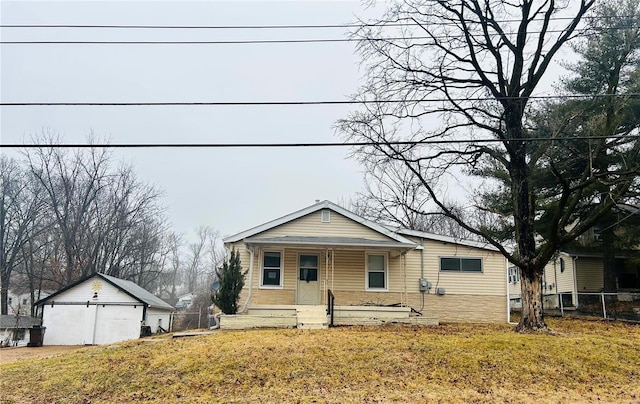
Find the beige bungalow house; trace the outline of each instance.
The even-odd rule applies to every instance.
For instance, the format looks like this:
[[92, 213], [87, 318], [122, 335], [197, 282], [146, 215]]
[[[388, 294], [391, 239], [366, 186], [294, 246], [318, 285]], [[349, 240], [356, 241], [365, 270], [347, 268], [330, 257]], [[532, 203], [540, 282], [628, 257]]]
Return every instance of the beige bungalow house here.
[[383, 318], [396, 322], [411, 318], [429, 319], [428, 323], [441, 322], [506, 322], [508, 318], [507, 267], [505, 258], [492, 246], [482, 243], [405, 229], [393, 229], [367, 220], [329, 201], [321, 201], [310, 206], [239, 233], [224, 238], [225, 248], [239, 251], [242, 268], [248, 271], [240, 302], [240, 313], [266, 317], [280, 314], [289, 320], [271, 325], [301, 326], [303, 312], [317, 308], [314, 316], [327, 323], [326, 310], [334, 303], [334, 324], [375, 323]]

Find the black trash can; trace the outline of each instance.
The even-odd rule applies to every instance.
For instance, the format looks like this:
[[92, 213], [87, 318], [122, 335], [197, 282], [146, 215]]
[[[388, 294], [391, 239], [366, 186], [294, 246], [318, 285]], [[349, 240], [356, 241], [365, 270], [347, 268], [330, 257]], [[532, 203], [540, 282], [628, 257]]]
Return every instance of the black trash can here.
[[42, 347], [43, 345], [44, 334], [47, 327], [42, 327], [38, 325], [34, 325], [33, 327], [29, 329], [30, 335], [30, 340], [27, 346], [30, 347]]

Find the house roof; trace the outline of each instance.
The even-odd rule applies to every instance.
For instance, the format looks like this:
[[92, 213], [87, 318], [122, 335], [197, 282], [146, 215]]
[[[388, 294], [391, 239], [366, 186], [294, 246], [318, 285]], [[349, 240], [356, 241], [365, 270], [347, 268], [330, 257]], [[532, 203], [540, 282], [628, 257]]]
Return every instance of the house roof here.
[[18, 326], [16, 327], [16, 315], [0, 315], [0, 328], [29, 328], [35, 325], [40, 325], [41, 322], [39, 318], [27, 316], [18, 316]]
[[411, 245], [415, 248], [421, 248], [419, 246], [403, 236], [393, 231], [382, 225], [372, 222], [357, 215], [327, 200], [323, 200], [305, 208], [244, 231], [227, 237], [223, 239], [223, 243], [236, 242], [242, 240], [305, 216], [323, 209], [329, 209], [358, 223], [388, 237], [396, 242]]
[[392, 248], [415, 249], [417, 245], [413, 242], [405, 243], [395, 241], [373, 240], [362, 238], [336, 237], [318, 237], [296, 236], [285, 236], [281, 237], [261, 238], [247, 238], [243, 240], [247, 244], [280, 245], [297, 245], [320, 246], [364, 247], [369, 248], [377, 247]]
[[431, 240], [460, 245], [493, 251], [500, 251], [496, 247], [490, 244], [483, 242], [462, 239], [449, 236], [440, 235], [432, 233], [420, 231], [403, 228], [396, 228], [395, 231], [400, 234]]
[[142, 303], [154, 308], [159, 308], [169, 310], [174, 310], [174, 307], [170, 305], [143, 288], [133, 282], [100, 273], [95, 273], [61, 289], [58, 291], [36, 302], [35, 305], [41, 305], [68, 290], [94, 277], [99, 277]]

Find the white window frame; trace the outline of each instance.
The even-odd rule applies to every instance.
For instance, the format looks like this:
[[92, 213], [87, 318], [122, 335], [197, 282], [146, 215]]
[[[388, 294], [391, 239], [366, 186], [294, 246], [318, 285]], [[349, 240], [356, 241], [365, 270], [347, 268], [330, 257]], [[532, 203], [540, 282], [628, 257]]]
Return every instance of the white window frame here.
[[323, 209], [322, 211], [321, 209], [321, 223], [330, 223], [331, 221], [331, 210], [327, 209]]
[[304, 255], [309, 256], [317, 256], [317, 265], [315, 268], [311, 267], [304, 267], [311, 269], [316, 269], [317, 273], [317, 282], [321, 282], [321, 257], [320, 253], [316, 252], [311, 252], [299, 251], [297, 258], [296, 279], [299, 283], [300, 279], [300, 271], [301, 267], [300, 262], [300, 257]]
[[[484, 262], [482, 257], [462, 256], [440, 256], [438, 260], [439, 266], [439, 272], [446, 273], [454, 273], [475, 274], [484, 274]], [[458, 259], [462, 260], [465, 259], [469, 259], [480, 260], [481, 267], [481, 271], [468, 271], [462, 270], [462, 265], [460, 270], [442, 270], [442, 259]]]
[[[389, 292], [389, 273], [388, 252], [375, 252], [365, 252], [365, 291], [372, 292]], [[384, 257], [384, 272], [385, 288], [369, 288], [369, 276], [368, 257], [371, 255], [380, 255]], [[380, 272], [378, 271], [372, 271], [375, 272]]]
[[[284, 281], [284, 251], [275, 249], [270, 249], [266, 250], [263, 250], [260, 255], [260, 289], [283, 289]], [[264, 261], [265, 253], [280, 253], [280, 265], [279, 269], [280, 273], [280, 285], [264, 285], [264, 276], [265, 272]], [[272, 268], [271, 266], [267, 268]]]
[[509, 283], [514, 284], [520, 283], [520, 273], [518, 267], [514, 266], [512, 266], [508, 268], [509, 274]]

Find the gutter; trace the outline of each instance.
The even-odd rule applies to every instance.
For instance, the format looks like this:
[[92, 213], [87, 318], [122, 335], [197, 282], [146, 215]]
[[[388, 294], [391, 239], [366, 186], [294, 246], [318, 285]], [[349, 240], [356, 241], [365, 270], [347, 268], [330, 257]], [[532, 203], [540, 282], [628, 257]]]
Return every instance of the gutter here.
[[252, 290], [253, 273], [254, 259], [254, 253], [253, 249], [248, 248], [250, 247], [245, 246], [245, 250], [249, 253], [250, 257], [249, 270], [248, 274], [249, 276], [248, 293], [247, 298], [241, 309], [238, 311], [241, 313], [245, 312], [251, 298]]

